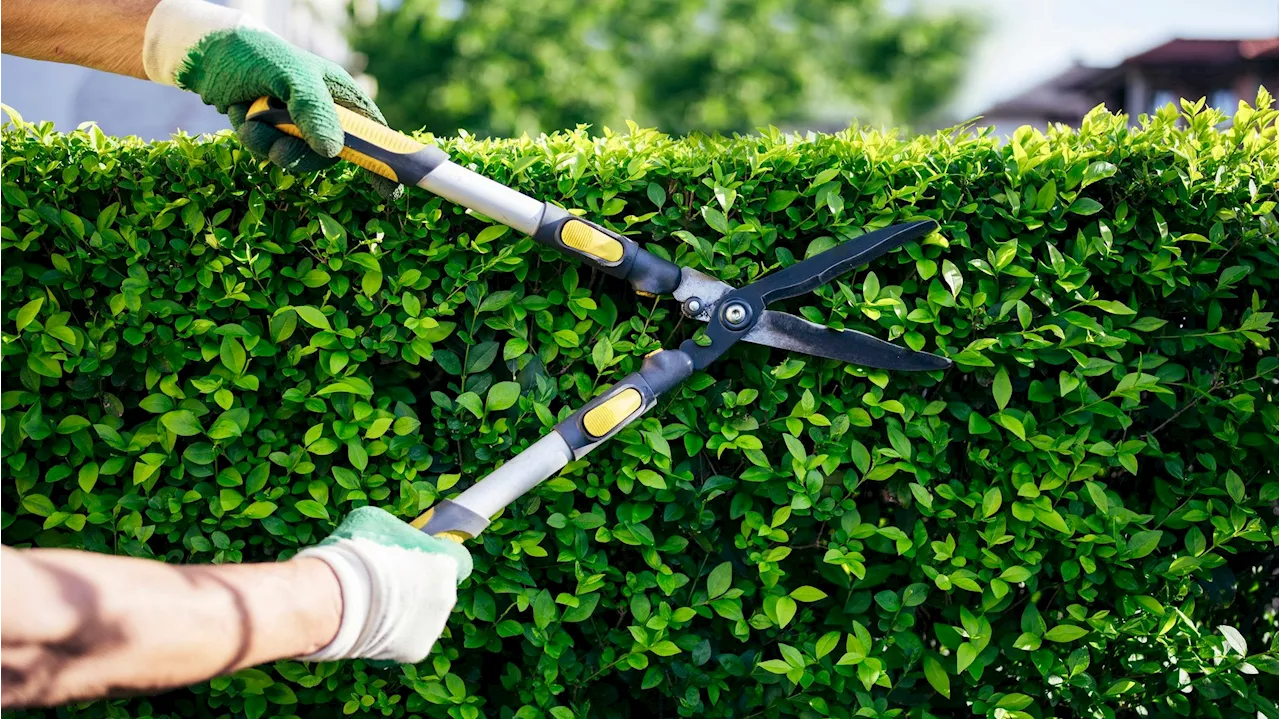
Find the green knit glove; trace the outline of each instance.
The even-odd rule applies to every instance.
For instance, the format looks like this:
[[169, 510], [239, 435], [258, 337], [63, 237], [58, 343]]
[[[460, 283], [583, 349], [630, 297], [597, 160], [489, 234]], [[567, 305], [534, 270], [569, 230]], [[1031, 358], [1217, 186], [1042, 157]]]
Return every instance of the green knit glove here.
[[[196, 93], [227, 116], [241, 140], [251, 152], [293, 172], [313, 172], [335, 164], [345, 136], [332, 103], [337, 103], [385, 125], [381, 112], [341, 66], [295, 47], [270, 32], [248, 28], [236, 28], [208, 34], [192, 49], [175, 79], [178, 86]], [[266, 94], [285, 102], [304, 139], [289, 136], [269, 125], [245, 120], [250, 103]], [[395, 200], [404, 186], [364, 171], [383, 199]]]
[[[314, 172], [334, 164], [343, 145], [343, 133], [334, 102], [385, 125], [385, 119], [372, 101], [339, 65], [298, 48], [257, 24], [252, 17], [234, 9], [198, 0], [160, 0], [149, 17], [143, 44], [143, 67], [151, 80], [193, 91], [228, 117], [239, 138], [254, 155], [269, 160], [289, 171]], [[286, 103], [303, 139], [295, 138], [262, 123], [245, 121], [249, 105], [262, 96], [272, 96]], [[367, 172], [379, 194], [391, 201], [401, 193], [403, 186]]]

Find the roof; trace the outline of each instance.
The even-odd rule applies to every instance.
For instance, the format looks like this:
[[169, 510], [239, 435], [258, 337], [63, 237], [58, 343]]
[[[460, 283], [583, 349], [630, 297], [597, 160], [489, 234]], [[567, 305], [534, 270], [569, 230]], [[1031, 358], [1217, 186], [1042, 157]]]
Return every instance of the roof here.
[[980, 114], [987, 117], [1016, 117], [1039, 116], [1051, 119], [1079, 119], [1097, 104], [1097, 95], [1092, 90], [1109, 84], [1125, 74], [1125, 69], [1134, 66], [1179, 65], [1217, 66], [1277, 57], [1280, 37], [1259, 39], [1243, 40], [1239, 39], [1215, 40], [1174, 39], [1126, 59], [1114, 67], [1092, 67], [1076, 65], [1055, 76], [990, 107]]
[[1091, 80], [1107, 70], [1076, 65], [1064, 72], [992, 106], [981, 114], [985, 116], [1004, 116], [1008, 117], [1035, 116], [1078, 118], [1086, 114], [1097, 102], [1078, 88], [1089, 85]]
[[1277, 48], [1280, 38], [1263, 38], [1265, 39], [1241, 40], [1237, 39], [1217, 40], [1175, 39], [1124, 60], [1120, 65], [1187, 64], [1227, 64], [1245, 60], [1277, 57]]

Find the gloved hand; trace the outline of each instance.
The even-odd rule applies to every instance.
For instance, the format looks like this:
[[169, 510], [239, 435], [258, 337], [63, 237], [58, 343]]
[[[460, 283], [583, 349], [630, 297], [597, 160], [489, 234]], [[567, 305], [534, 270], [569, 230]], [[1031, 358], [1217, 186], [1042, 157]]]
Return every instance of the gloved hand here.
[[382, 509], [362, 506], [349, 514], [331, 536], [317, 545], [298, 552], [298, 557], [318, 557], [332, 568], [340, 583], [343, 603], [342, 617], [338, 633], [329, 645], [302, 660], [329, 661], [347, 658], [360, 658], [411, 663], [423, 661], [438, 638], [455, 603], [457, 584], [471, 574], [472, 562], [469, 552], [458, 543], [425, 535]]
[[[293, 172], [313, 172], [335, 164], [343, 143], [343, 131], [332, 103], [337, 103], [385, 125], [385, 119], [369, 97], [340, 66], [294, 46], [254, 22], [252, 18], [244, 13], [198, 0], [161, 0], [152, 12], [145, 31], [143, 65], [151, 80], [193, 91], [228, 117], [234, 130], [250, 152]], [[267, 94], [285, 102], [304, 139], [293, 138], [266, 124], [244, 120], [251, 102]], [[365, 171], [377, 191], [385, 200], [395, 200], [404, 186]]]

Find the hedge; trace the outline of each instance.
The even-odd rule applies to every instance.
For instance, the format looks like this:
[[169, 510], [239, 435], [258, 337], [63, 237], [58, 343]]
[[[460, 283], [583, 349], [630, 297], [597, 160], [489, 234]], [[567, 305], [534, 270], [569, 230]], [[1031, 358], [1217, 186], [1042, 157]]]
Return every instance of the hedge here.
[[[876, 227], [931, 216], [942, 229], [790, 307], [804, 316], [952, 356], [949, 372], [888, 373], [744, 345], [684, 385], [641, 422], [511, 507], [472, 548], [477, 564], [434, 656], [414, 667], [281, 662], [155, 698], [115, 699], [59, 711], [69, 717], [323, 716], [454, 717], [1137, 717], [1276, 717], [1277, 117], [1263, 94], [1228, 123], [1202, 104], [1166, 107], [1134, 128], [1099, 108], [1078, 129], [1020, 130], [1009, 142], [963, 129], [910, 139], [857, 129], [833, 135], [672, 138], [640, 128], [499, 141], [439, 140], [462, 164], [651, 242], [649, 249], [738, 284]], [[3, 131], [3, 538], [6, 544], [75, 547], [183, 562], [274, 561], [327, 534], [350, 509], [372, 502], [408, 518], [484, 475], [656, 350], [695, 332], [670, 299], [649, 299], [421, 191], [384, 207], [348, 166], [300, 177], [255, 162], [229, 136], [150, 143], [15, 121]]]

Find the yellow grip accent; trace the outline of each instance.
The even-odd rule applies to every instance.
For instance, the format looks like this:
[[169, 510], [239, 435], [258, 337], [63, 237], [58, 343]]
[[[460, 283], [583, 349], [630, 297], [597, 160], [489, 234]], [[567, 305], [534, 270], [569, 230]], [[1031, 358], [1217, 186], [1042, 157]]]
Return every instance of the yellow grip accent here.
[[567, 246], [610, 263], [617, 262], [623, 258], [624, 250], [622, 243], [583, 222], [573, 220], [569, 220], [562, 225], [560, 231], [560, 239]]
[[637, 389], [628, 387], [589, 411], [583, 416], [583, 425], [589, 435], [595, 439], [606, 435], [624, 421], [643, 405], [642, 396]]
[[[410, 137], [339, 105], [335, 106], [341, 125], [346, 133], [359, 138], [382, 149], [399, 154], [412, 154], [424, 149], [424, 145]], [[339, 153], [340, 157], [374, 173], [394, 181], [400, 181], [395, 171], [384, 162], [345, 146]], [[252, 104], [247, 114], [247, 119], [253, 119], [254, 115], [270, 110], [270, 97], [261, 97]], [[277, 124], [276, 128], [287, 134], [302, 139], [302, 134], [294, 124]]]
[[421, 530], [430, 520], [434, 513], [434, 507], [427, 510], [411, 522], [410, 525], [415, 529]]
[[[464, 542], [472, 537], [464, 532], [452, 530], [449, 530], [433, 535], [434, 537], [460, 543]], [[431, 507], [409, 524], [414, 528], [420, 530], [430, 521], [434, 513], [434, 507]]]

